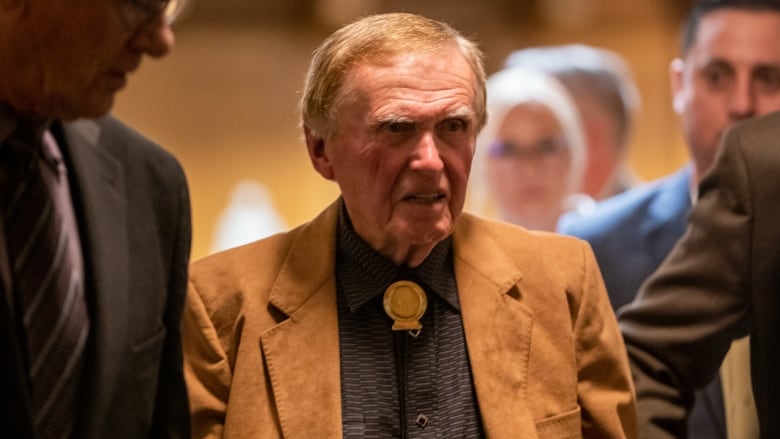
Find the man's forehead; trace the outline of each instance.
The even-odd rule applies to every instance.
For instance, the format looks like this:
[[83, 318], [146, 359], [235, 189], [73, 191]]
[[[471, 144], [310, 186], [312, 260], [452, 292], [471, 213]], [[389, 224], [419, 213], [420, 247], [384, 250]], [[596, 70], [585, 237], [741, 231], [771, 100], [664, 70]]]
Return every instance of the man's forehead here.
[[698, 44], [707, 44], [713, 42], [733, 41], [738, 43], [742, 41], [757, 41], [773, 39], [780, 35], [780, 10], [725, 8], [710, 12], [701, 18], [694, 41], [694, 47]]
[[709, 62], [708, 59], [718, 59], [729, 63], [758, 64], [767, 64], [780, 63], [780, 12], [764, 10], [723, 9], [712, 12], [702, 17], [695, 41], [689, 53], [703, 62]]
[[454, 116], [466, 116], [473, 115], [476, 95], [473, 85], [473, 81], [443, 81], [435, 75], [428, 76], [422, 75], [415, 75], [407, 76], [390, 71], [385, 75], [372, 75], [370, 66], [354, 69], [347, 77], [342, 89], [344, 93], [345, 101], [356, 100], [365, 102], [372, 112], [385, 113], [403, 113], [424, 110], [450, 114]]

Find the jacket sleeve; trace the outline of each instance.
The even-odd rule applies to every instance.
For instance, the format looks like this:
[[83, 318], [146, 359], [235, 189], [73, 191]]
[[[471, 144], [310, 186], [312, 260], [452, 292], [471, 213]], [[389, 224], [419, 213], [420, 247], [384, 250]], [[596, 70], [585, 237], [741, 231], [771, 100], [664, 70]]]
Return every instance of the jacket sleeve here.
[[184, 340], [184, 367], [190, 401], [192, 433], [192, 438], [222, 438], [232, 375], [227, 355], [221, 343], [215, 327], [194, 283], [190, 282], [182, 324], [182, 329]]
[[163, 317], [166, 334], [160, 368], [153, 420], [149, 436], [161, 438], [190, 438], [189, 417], [189, 409], [185, 384], [182, 369], [182, 353], [180, 325], [186, 291], [187, 269], [189, 261], [191, 238], [191, 226], [189, 197], [185, 175], [177, 162], [175, 172], [170, 173], [177, 182], [172, 186], [178, 188], [178, 209], [176, 209], [173, 228], [176, 232], [172, 241], [172, 256], [170, 262], [170, 275], [167, 301]]
[[616, 438], [636, 438], [636, 412], [634, 390], [624, 344], [594, 256], [589, 246], [582, 241], [583, 273], [580, 301], [573, 321], [575, 337], [578, 373], [577, 392], [582, 415], [582, 429], [583, 437]]
[[620, 323], [628, 348], [637, 391], [640, 435], [647, 438], [686, 437], [686, 419], [693, 400], [693, 391], [707, 384], [715, 375], [733, 339], [747, 335], [749, 328], [750, 289], [751, 239], [753, 215], [748, 173], [740, 144], [739, 132], [731, 132], [715, 166], [701, 183], [699, 200], [690, 217], [686, 232], [660, 267], [643, 285], [636, 300], [620, 312]]

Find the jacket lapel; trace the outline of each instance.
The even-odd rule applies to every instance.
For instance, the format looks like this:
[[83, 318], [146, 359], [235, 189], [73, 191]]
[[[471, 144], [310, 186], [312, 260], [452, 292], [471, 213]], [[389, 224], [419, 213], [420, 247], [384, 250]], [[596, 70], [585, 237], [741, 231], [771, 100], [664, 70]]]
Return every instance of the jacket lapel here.
[[66, 143], [62, 146], [63, 152], [70, 161], [71, 181], [83, 250], [87, 290], [91, 312], [90, 359], [92, 365], [100, 365], [87, 370], [90, 376], [87, 394], [88, 407], [85, 413], [90, 413], [90, 437], [97, 435], [101, 430], [105, 409], [113, 398], [126, 338], [127, 323], [125, 310], [128, 305], [127, 278], [128, 255], [126, 238], [127, 234], [124, 176], [121, 165], [97, 143], [111, 142], [102, 134], [98, 124], [91, 120], [82, 120], [62, 125]]
[[[285, 438], [341, 437], [341, 398], [336, 290], [334, 277], [335, 233], [338, 209], [335, 202], [319, 217], [303, 228], [282, 269], [271, 292], [270, 302], [289, 318], [261, 334], [261, 345], [268, 367], [275, 401]], [[463, 215], [454, 234], [455, 269], [468, 352], [482, 420], [487, 437], [512, 437], [519, 432], [534, 432], [535, 428], [526, 394], [527, 371], [534, 314], [522, 302], [522, 273], [516, 262], [504, 255], [492, 236], [488, 234], [469, 215]]]
[[522, 280], [523, 274], [515, 261], [506, 256], [496, 242], [498, 238], [486, 232], [469, 214], [462, 214], [454, 235], [455, 269], [464, 329], [471, 368], [484, 429], [487, 437], [514, 437], [520, 432], [528, 433], [536, 431], [526, 393], [528, 374], [528, 364], [533, 323], [533, 312], [522, 304], [523, 287]]
[[289, 439], [319, 437], [324, 438], [341, 437], [341, 397], [337, 304], [335, 281], [335, 235], [339, 204], [334, 203], [312, 222], [304, 227], [292, 248], [271, 292], [269, 301], [289, 318], [261, 334], [261, 347], [264, 354], [284, 437]]

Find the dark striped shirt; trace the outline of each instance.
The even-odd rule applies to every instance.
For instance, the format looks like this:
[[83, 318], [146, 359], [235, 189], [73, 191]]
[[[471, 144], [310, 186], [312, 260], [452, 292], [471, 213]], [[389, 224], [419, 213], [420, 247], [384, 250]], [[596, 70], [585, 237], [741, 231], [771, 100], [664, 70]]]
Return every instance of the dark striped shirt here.
[[[373, 250], [354, 232], [342, 202], [339, 222], [336, 267], [337, 278], [342, 394], [342, 411], [344, 438], [479, 438], [483, 436], [467, 353], [453, 268], [450, 238], [440, 242], [418, 268], [398, 267]], [[382, 304], [384, 291], [392, 282], [403, 279], [418, 282], [427, 293], [428, 308], [421, 320], [423, 328], [416, 337], [406, 331], [391, 331], [393, 320], [385, 314]]]

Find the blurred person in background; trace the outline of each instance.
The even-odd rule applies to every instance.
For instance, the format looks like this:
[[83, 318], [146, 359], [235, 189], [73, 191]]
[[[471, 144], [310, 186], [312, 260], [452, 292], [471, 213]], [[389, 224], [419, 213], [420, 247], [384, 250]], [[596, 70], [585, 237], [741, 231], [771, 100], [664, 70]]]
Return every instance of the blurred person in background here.
[[579, 192], [587, 159], [584, 135], [577, 110], [566, 91], [557, 80], [545, 74], [522, 68], [508, 68], [494, 74], [487, 80], [489, 121], [478, 138], [473, 165], [473, 175], [469, 195], [471, 211], [496, 218], [534, 230], [554, 231], [560, 214], [575, 208], [589, 209], [593, 200]]
[[585, 168], [581, 191], [598, 201], [622, 192], [638, 184], [639, 180], [628, 163], [628, 151], [635, 116], [641, 105], [641, 99], [628, 65], [618, 54], [606, 49], [580, 44], [526, 48], [512, 52], [505, 61], [505, 67], [523, 67], [551, 75], [560, 81], [567, 90], [578, 108], [584, 129], [588, 157]]
[[[697, 184], [713, 163], [721, 136], [733, 123], [780, 109], [780, 0], [702, 0], [696, 2], [682, 29], [681, 57], [671, 61], [670, 70], [674, 109], [680, 117], [683, 135], [691, 155], [691, 163], [671, 175], [598, 204], [592, 215], [571, 214], [562, 218], [558, 231], [586, 239], [591, 243], [600, 265], [613, 307], [617, 309], [633, 300], [640, 286], [665, 258], [685, 230], [688, 214], [697, 197]], [[715, 375], [712, 385], [698, 391], [688, 419], [687, 430], [691, 437], [726, 437], [728, 427], [730, 437], [748, 438], [757, 436], [755, 412], [749, 379], [747, 340], [735, 343], [720, 375]], [[647, 410], [640, 410], [643, 427], [666, 422]], [[674, 423], [675, 433], [685, 433], [684, 427]], [[653, 397], [640, 392], [639, 397]], [[681, 303], [689, 298], [680, 296]]]

